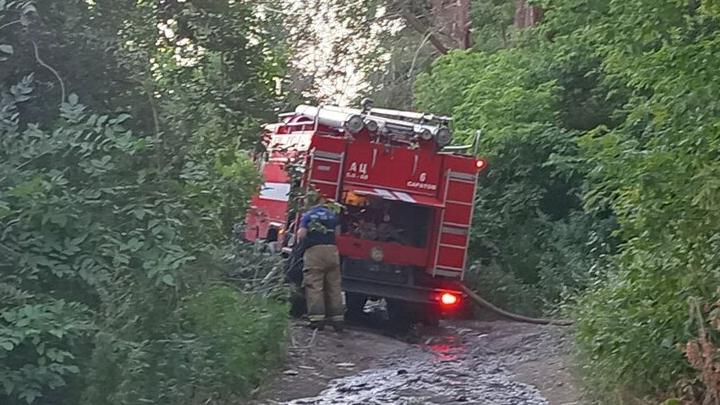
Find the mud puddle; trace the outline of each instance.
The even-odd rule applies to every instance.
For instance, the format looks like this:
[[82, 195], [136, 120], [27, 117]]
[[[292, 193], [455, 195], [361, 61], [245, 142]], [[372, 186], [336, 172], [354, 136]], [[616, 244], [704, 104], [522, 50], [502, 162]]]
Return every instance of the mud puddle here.
[[572, 377], [565, 335], [561, 328], [504, 322], [455, 321], [431, 330], [421, 330], [410, 343], [363, 328], [353, 328], [343, 334], [327, 331], [314, 333], [297, 324], [292, 330], [292, 346], [284, 372], [260, 392], [253, 404], [315, 405], [328, 404], [480, 404], [491, 405], [540, 404], [561, 405], [582, 404], [582, 397]]

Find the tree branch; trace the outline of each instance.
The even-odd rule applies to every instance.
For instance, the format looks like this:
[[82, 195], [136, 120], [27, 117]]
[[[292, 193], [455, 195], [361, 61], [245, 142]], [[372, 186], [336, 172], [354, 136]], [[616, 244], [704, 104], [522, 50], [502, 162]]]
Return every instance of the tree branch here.
[[161, 138], [160, 135], [161, 131], [159, 118], [157, 110], [157, 107], [155, 103], [153, 87], [144, 81], [137, 79], [137, 83], [139, 83], [143, 89], [146, 94], [151, 111], [153, 120], [155, 136], [156, 141], [159, 142]]
[[34, 49], [35, 58], [38, 63], [53, 73], [57, 79], [60, 85], [61, 89], [61, 101], [60, 105], [64, 104], [66, 97], [66, 92], [63, 80], [57, 71], [49, 65], [43, 61], [40, 57], [38, 47], [36, 42], [32, 41]]
[[424, 26], [416, 17], [416, 16], [409, 12], [403, 11], [402, 15], [407, 24], [414, 29], [419, 33], [424, 35], [427, 33], [429, 42], [433, 45], [436, 50], [442, 54], [447, 54], [449, 50], [437, 37], [432, 31]]
[[0, 25], [0, 30], [4, 29], [11, 26], [15, 24], [19, 24], [22, 23], [22, 20], [14, 20], [16, 21], [12, 21], [1, 26]]
[[420, 44], [417, 48], [414, 54], [410, 68], [407, 74], [408, 79], [412, 78], [412, 75], [419, 53], [422, 48], [427, 42], [432, 34], [432, 32], [428, 32], [426, 36], [423, 39]]

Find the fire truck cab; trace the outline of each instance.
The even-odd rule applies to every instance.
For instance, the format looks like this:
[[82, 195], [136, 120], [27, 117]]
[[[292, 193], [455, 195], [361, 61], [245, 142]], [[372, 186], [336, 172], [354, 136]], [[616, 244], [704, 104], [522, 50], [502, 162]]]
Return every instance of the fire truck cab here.
[[[374, 108], [365, 102], [362, 109], [300, 105], [294, 112], [281, 115], [278, 123], [266, 126], [266, 155], [262, 160], [262, 172], [265, 179], [263, 190], [253, 199], [246, 223], [246, 238], [250, 240], [267, 238], [274, 228], [280, 234], [294, 235], [301, 210], [291, 197], [316, 192], [343, 205], [340, 233], [337, 237], [347, 310], [361, 312], [367, 298], [385, 298], [390, 313], [414, 314], [415, 320], [434, 323], [442, 314], [458, 309], [463, 298], [460, 287], [467, 261], [467, 250], [478, 175], [486, 166], [484, 160], [448, 151], [451, 135], [448, 118], [419, 113]], [[293, 239], [281, 237], [286, 248], [292, 247]]]

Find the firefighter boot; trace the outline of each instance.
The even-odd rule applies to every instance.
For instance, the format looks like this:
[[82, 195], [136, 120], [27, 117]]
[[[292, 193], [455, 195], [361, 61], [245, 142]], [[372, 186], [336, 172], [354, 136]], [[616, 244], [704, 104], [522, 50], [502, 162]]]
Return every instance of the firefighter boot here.
[[344, 332], [344, 322], [340, 321], [336, 321], [330, 323], [333, 328], [336, 331], [334, 332], [340, 333]]
[[307, 325], [309, 328], [318, 330], [319, 331], [325, 330], [324, 329], [325, 324], [321, 321], [314, 321], [310, 320]]

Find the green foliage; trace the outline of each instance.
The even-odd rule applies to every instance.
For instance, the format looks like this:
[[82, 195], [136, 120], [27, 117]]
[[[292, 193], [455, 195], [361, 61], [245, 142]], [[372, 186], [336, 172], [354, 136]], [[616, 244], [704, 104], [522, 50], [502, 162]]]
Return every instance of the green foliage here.
[[[677, 262], [676, 253], [661, 254], [657, 252], [645, 253], [640, 261], [636, 251], [630, 250], [615, 259], [617, 268], [611, 268], [611, 275], [596, 284], [595, 288], [580, 300], [577, 310], [578, 325], [577, 332], [581, 357], [585, 362], [586, 374], [599, 395], [626, 389], [629, 381], [633, 383], [632, 392], [642, 394], [662, 392], [671, 389], [690, 369], [677, 345], [690, 337], [686, 327], [688, 310], [686, 298], [700, 292], [701, 288], [690, 289], [690, 285], [699, 282], [678, 271], [672, 262]], [[635, 249], [628, 245], [622, 249]]]
[[476, 263], [469, 268], [465, 281], [468, 286], [479, 293], [485, 299], [502, 308], [509, 308], [519, 313], [532, 314], [539, 314], [543, 304], [538, 286], [525, 283], [511, 272], [502, 267], [495, 261], [485, 261]]
[[214, 287], [188, 298], [185, 311], [189, 322], [202, 339], [212, 348], [211, 356], [220, 369], [214, 373], [215, 377], [206, 385], [202, 385], [203, 389], [215, 391], [225, 398], [228, 394], [246, 394], [260, 382], [277, 363], [284, 349], [284, 333], [287, 326], [287, 307], [278, 301], [251, 294], [238, 295], [236, 291], [227, 287]]
[[[275, 301], [277, 277], [269, 273], [271, 261], [249, 249], [233, 250], [229, 239], [233, 223], [240, 221], [260, 179], [245, 150], [253, 149], [258, 138], [257, 122], [273, 109], [272, 78], [280, 74], [278, 50], [262, 32], [255, 45], [237, 46], [250, 30], [246, 24], [261, 26], [250, 5], [192, 1], [159, 7], [143, 1], [130, 5], [111, 2], [59, 2], [39, 0], [34, 2], [0, 1], [0, 44], [10, 44], [14, 52], [0, 61], [0, 300], [0, 404], [183, 404], [231, 401], [247, 393], [267, 367], [250, 363], [233, 368], [225, 356], [231, 353], [228, 342], [262, 341], [262, 356], [276, 357], [285, 337], [280, 333], [269, 334], [261, 325], [270, 324], [276, 333], [284, 329], [284, 305]], [[243, 291], [234, 302], [231, 289], [219, 290], [214, 283], [239, 265], [264, 278], [260, 284], [244, 272], [234, 272]], [[192, 304], [203, 296], [225, 296], [214, 308]], [[172, 24], [178, 21], [174, 36], [156, 31], [158, 20]], [[224, 337], [226, 326], [216, 314], [223, 313], [223, 321], [244, 321]], [[218, 386], [230, 376], [244, 384]], [[207, 332], [212, 330], [220, 340], [209, 339]]]
[[[437, 4], [419, 0], [370, 0], [356, 1], [353, 7], [347, 7], [344, 1], [334, 0], [315, 0], [305, 4], [312, 14], [317, 9], [325, 10], [334, 9], [341, 20], [341, 25], [349, 29], [350, 35], [340, 38], [333, 46], [332, 60], [328, 62], [331, 66], [340, 66], [348, 56], [367, 76], [368, 88], [363, 92], [380, 105], [391, 106], [397, 109], [411, 109], [413, 102], [413, 84], [418, 75], [428, 71], [441, 53], [433, 43], [442, 43], [442, 48], [451, 49], [466, 45], [450, 31], [458, 29], [456, 25], [467, 23], [452, 21], [454, 5], [445, 4], [441, 7]], [[473, 49], [490, 52], [510, 47], [516, 40], [513, 25], [516, 0], [473, 0], [456, 4], [468, 6], [471, 29], [469, 33], [469, 44]], [[357, 38], [370, 39], [369, 43], [358, 46]], [[344, 69], [330, 68], [330, 73], [345, 74]], [[414, 22], [408, 21], [408, 16], [415, 16]], [[432, 32], [435, 42], [428, 37]], [[385, 11], [380, 14], [375, 14], [380, 9]]]
[[4, 366], [0, 370], [0, 382], [3, 388], [3, 396], [14, 398], [31, 403], [41, 396], [46, 388], [56, 389], [65, 385], [67, 380], [80, 372], [74, 353], [79, 349], [78, 345], [94, 330], [88, 308], [76, 303], [67, 303], [61, 300], [38, 301], [14, 306], [10, 300], [2, 313], [2, 323], [0, 327], [0, 358]]
[[[419, 73], [424, 72], [436, 57], [430, 44], [424, 43], [424, 36], [409, 28], [406, 28], [391, 38], [383, 39], [380, 45], [388, 47], [387, 51], [389, 59], [384, 69], [370, 69], [368, 76], [369, 87], [366, 91], [368, 97], [372, 99], [376, 105], [390, 106], [395, 109], [411, 109], [413, 102], [413, 83]], [[368, 64], [373, 67], [377, 61]]]
[[556, 304], [571, 292], [583, 289], [589, 279], [591, 259], [608, 250], [605, 237], [612, 224], [597, 215], [583, 213], [581, 196], [587, 167], [582, 160], [577, 142], [579, 134], [574, 128], [565, 125], [560, 113], [568, 98], [577, 97], [572, 90], [562, 86], [557, 71], [567, 66], [569, 62], [555, 60], [545, 52], [536, 52], [523, 47], [494, 53], [478, 52], [455, 52], [438, 60], [429, 73], [421, 76], [416, 83], [416, 103], [423, 109], [452, 114], [455, 120], [455, 133], [460, 142], [471, 142], [476, 130], [482, 130], [481, 152], [489, 161], [487, 172], [480, 180], [471, 242], [471, 257], [478, 263], [471, 271], [471, 278], [482, 292], [518, 311], [538, 313], [548, 304]]
[[[287, 308], [279, 298], [283, 295], [277, 258], [262, 253], [249, 246], [240, 246], [224, 259], [234, 267], [227, 280], [240, 287], [235, 289], [229, 284], [199, 283], [206, 275], [191, 274], [195, 287], [165, 308], [162, 319], [154, 319], [152, 325], [137, 324], [138, 318], [132, 318], [133, 324], [123, 325], [122, 334], [100, 333], [96, 336], [95, 346], [89, 366], [89, 380], [84, 394], [85, 404], [107, 404], [148, 402], [170, 404], [203, 402], [230, 403], [240, 401], [277, 362], [253, 362], [264, 359], [276, 359], [283, 351], [287, 322]], [[147, 334], [154, 337], [139, 342], [122, 339], [129, 332], [134, 336]], [[154, 308], [141, 308], [148, 312]], [[127, 304], [122, 312], [128, 311]]]
[[715, 69], [720, 65], [717, 31], [720, 23], [714, 2], [632, 0], [628, 1], [540, 0], [546, 16], [541, 26], [518, 34], [513, 40], [518, 47], [494, 52], [457, 52], [439, 59], [416, 83], [416, 103], [422, 108], [453, 114], [461, 140], [467, 141], [477, 128], [485, 131], [480, 151], [489, 158], [488, 172], [480, 185], [472, 253], [478, 264], [469, 276], [485, 294], [504, 304], [521, 308], [563, 298], [576, 300], [578, 347], [591, 383], [602, 399], [616, 398], [617, 391], [641, 396], [667, 392], [696, 374], [678, 349], [694, 336], [689, 330], [688, 299], [707, 304], [714, 302], [718, 281], [718, 134]]
[[[587, 137], [586, 144], [597, 168], [592, 178], [594, 186], [591, 203], [611, 205], [619, 217], [624, 245], [612, 264], [613, 280], [586, 300], [581, 310], [594, 314], [601, 311], [613, 314], [593, 321], [589, 316], [582, 316], [580, 339], [581, 347], [598, 360], [605, 369], [613, 368], [615, 373], [604, 373], [605, 381], [616, 386], [632, 380], [639, 384], [639, 392], [665, 391], [673, 382], [688, 374], [689, 367], [675, 347], [688, 340], [687, 301], [694, 296], [704, 302], [712, 302], [717, 284], [717, 229], [716, 186], [717, 157], [714, 148], [718, 141], [716, 127], [718, 110], [710, 95], [717, 90], [708, 68], [720, 65], [717, 54], [717, 18], [700, 9], [675, 2], [654, 3], [658, 12], [648, 21], [643, 21], [628, 7], [646, 7], [646, 2], [638, 1], [631, 4], [613, 4], [609, 11], [611, 19], [599, 21], [598, 30], [614, 30], [613, 34], [604, 38], [605, 67], [615, 80], [622, 80], [633, 92], [626, 119], [620, 126], [598, 138]], [[659, 367], [668, 371], [660, 375], [646, 370]], [[638, 39], [632, 46], [628, 46], [628, 38]], [[631, 347], [622, 342], [633, 342]]]
[[473, 48], [484, 51], [494, 51], [509, 47], [512, 40], [512, 27], [515, 11], [515, 2], [511, 0], [476, 0], [471, 2], [471, 20], [474, 36], [473, 41]]
[[[33, 125], [22, 131], [15, 99], [23, 99], [32, 90], [30, 77], [7, 93], [2, 104], [2, 181], [3, 233], [0, 243], [4, 252], [1, 262], [4, 304], [0, 331], [3, 367], [0, 373], [6, 402], [15, 398], [32, 402], [72, 383], [82, 384], [79, 372], [84, 365], [94, 372], [85, 373], [89, 403], [136, 403], [141, 400], [175, 404], [195, 398], [191, 383], [205, 373], [200, 366], [212, 358], [208, 352], [225, 350], [210, 343], [195, 345], [197, 329], [178, 328], [180, 320], [173, 310], [179, 292], [193, 288], [200, 266], [228, 266], [214, 257], [221, 253], [212, 243], [217, 237], [202, 237], [192, 226], [196, 224], [193, 193], [177, 193], [187, 187], [175, 180], [167, 180], [144, 164], [151, 160], [153, 140], [135, 137], [121, 126], [126, 117], [111, 117], [88, 114], [72, 95], [62, 109], [60, 129], [48, 133]], [[181, 178], [189, 187], [209, 181], [196, 172], [194, 177]], [[221, 217], [205, 209], [203, 222], [219, 222]], [[265, 301], [257, 301], [256, 308], [274, 308]], [[234, 170], [222, 174], [239, 181]], [[245, 182], [244, 195], [249, 196], [253, 189]], [[109, 382], [108, 373], [123, 376]], [[171, 330], [178, 330], [178, 335], [164, 336]], [[86, 366], [87, 356], [95, 359]], [[240, 386], [235, 393], [246, 392]], [[102, 390], [93, 385], [103, 383]]]

